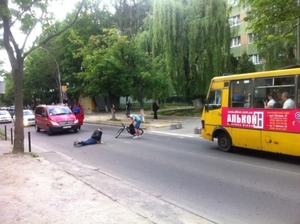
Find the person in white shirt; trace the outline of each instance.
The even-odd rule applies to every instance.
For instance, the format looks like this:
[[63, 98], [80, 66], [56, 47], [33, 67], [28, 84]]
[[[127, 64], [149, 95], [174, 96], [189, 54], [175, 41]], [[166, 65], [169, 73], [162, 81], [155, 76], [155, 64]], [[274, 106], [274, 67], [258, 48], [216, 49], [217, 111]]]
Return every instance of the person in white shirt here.
[[289, 93], [287, 92], [283, 92], [281, 96], [281, 100], [282, 99], [284, 103], [283, 105], [283, 109], [293, 109], [295, 106], [295, 102], [289, 97]]
[[264, 108], [273, 108], [274, 103], [275, 105], [275, 100], [273, 98], [273, 94], [271, 93], [269, 93], [267, 97], [268, 97], [268, 101], [264, 101]]

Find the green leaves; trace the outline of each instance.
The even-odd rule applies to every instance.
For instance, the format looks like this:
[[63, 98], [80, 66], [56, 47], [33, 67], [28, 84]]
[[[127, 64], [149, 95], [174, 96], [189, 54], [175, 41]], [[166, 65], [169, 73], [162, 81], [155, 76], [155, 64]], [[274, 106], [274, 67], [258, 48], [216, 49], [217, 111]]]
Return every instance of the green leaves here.
[[[241, 4], [249, 6], [249, 11], [245, 19], [248, 23], [248, 29], [257, 34], [257, 38], [254, 42], [259, 49], [261, 56], [266, 59], [266, 64], [265, 69], [276, 69], [295, 62], [295, 55], [291, 54], [291, 48], [295, 48], [296, 42], [296, 33], [299, 15], [300, 15], [300, 8], [297, 0], [284, 0], [286, 1], [278, 0], [241, 0]], [[280, 57], [277, 55], [285, 55], [285, 57]], [[298, 53], [300, 49], [297, 49]]]
[[230, 36], [230, 31], [228, 23], [227, 9], [225, 1], [219, 1], [207, 0], [201, 1], [193, 0], [187, 1], [165, 0], [155, 0], [154, 2], [152, 27], [149, 28], [153, 33], [153, 46], [152, 51], [154, 56], [162, 54], [165, 59], [167, 73], [171, 76], [176, 92], [187, 99], [194, 99], [205, 95], [212, 77], [222, 74], [225, 70], [228, 63]]
[[237, 71], [237, 73], [241, 74], [243, 73], [256, 72], [256, 70], [255, 66], [252, 61], [249, 61], [249, 57], [247, 53], [245, 52], [244, 51], [241, 57], [238, 62]]

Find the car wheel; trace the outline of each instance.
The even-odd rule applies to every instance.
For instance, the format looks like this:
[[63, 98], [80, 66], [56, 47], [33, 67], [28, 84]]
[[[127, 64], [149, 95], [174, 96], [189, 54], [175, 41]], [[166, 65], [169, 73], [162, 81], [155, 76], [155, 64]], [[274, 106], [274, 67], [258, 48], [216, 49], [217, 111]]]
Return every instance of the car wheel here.
[[46, 131], [49, 136], [53, 135], [52, 134], [51, 130], [49, 126], [48, 125]]
[[40, 132], [40, 129], [36, 123], [35, 126], [36, 132]]
[[73, 129], [74, 133], [77, 133], [78, 131], [78, 129]]

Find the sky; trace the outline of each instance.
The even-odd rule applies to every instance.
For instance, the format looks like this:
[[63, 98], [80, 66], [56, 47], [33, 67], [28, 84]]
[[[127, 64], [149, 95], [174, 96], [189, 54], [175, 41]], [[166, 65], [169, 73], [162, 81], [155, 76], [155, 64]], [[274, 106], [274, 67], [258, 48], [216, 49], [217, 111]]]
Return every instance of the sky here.
[[[75, 8], [75, 4], [81, 0], [57, 0], [53, 2], [53, 3], [49, 8], [48, 10], [54, 13], [56, 18], [59, 20], [63, 20], [68, 12], [72, 12]], [[2, 61], [4, 61], [4, 66], [2, 67], [6, 72], [11, 71], [11, 69], [7, 54], [5, 50], [0, 50], [0, 56]], [[37, 36], [41, 33], [41, 29], [37, 28], [36, 28], [32, 34], [30, 35], [31, 41]], [[22, 35], [17, 35], [14, 33], [15, 39], [16, 37], [16, 41], [19, 45], [23, 44], [24, 39], [25, 38], [20, 36]], [[27, 43], [27, 46], [30, 46], [30, 38]], [[18, 37], [22, 38], [18, 40]], [[1, 82], [1, 78], [0, 76], [0, 80]]]

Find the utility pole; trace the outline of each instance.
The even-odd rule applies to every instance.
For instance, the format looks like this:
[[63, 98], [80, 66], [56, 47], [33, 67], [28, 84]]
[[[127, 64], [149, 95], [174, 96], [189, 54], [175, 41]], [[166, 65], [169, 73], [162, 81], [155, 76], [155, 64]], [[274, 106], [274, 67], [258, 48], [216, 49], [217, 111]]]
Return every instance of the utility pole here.
[[40, 48], [49, 53], [50, 56], [52, 57], [56, 64], [58, 73], [58, 77], [59, 93], [59, 103], [63, 103], [62, 92], [61, 78], [60, 71], [58, 63], [52, 53], [48, 50], [40, 46], [39, 48]]

